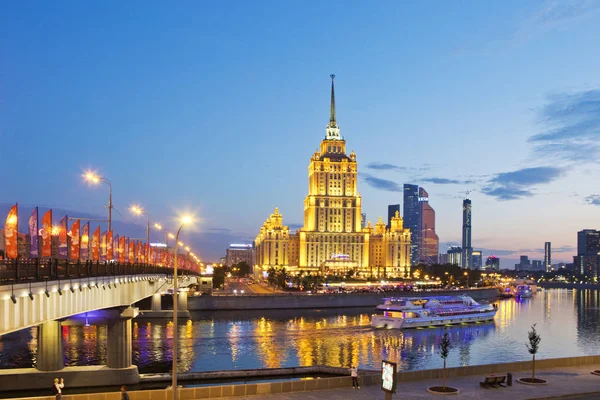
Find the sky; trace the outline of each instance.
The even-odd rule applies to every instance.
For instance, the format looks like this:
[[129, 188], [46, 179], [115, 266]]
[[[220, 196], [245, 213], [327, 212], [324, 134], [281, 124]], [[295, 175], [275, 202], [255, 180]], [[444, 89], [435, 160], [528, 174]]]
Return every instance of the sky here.
[[[520, 254], [543, 260], [544, 241], [553, 242], [553, 262], [572, 262], [579, 229], [600, 229], [600, 53], [596, 50], [600, 29], [600, 1], [375, 1], [182, 1], [175, 3], [136, 0], [127, 2], [35, 1], [5, 1], [0, 6], [0, 202], [5, 211], [10, 204], [51, 208], [67, 213], [104, 216], [108, 188], [87, 186], [80, 177], [89, 168], [112, 181], [115, 216], [129, 235], [143, 232], [144, 221], [128, 212], [130, 204], [140, 204], [154, 220], [173, 230], [180, 212], [194, 212], [195, 224], [184, 229], [181, 239], [191, 244], [205, 261], [223, 256], [228, 243], [250, 243], [276, 206], [294, 230], [303, 223], [303, 200], [308, 191], [308, 164], [324, 135], [329, 116], [330, 73], [336, 74], [337, 121], [349, 149], [356, 151], [360, 175], [359, 188], [367, 218], [375, 224], [378, 216], [386, 217], [388, 204], [402, 204], [402, 184], [419, 184], [429, 192], [442, 252], [461, 238], [462, 200], [468, 190], [473, 203], [473, 247], [501, 257], [501, 268], [513, 267]], [[153, 231], [154, 241], [163, 235]]]

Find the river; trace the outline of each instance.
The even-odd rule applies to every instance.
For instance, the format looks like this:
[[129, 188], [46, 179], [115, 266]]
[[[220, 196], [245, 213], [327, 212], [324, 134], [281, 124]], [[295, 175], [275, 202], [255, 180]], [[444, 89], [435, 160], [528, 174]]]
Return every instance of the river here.
[[[443, 328], [434, 328], [403, 330], [375, 330], [370, 327], [371, 308], [350, 309], [290, 310], [195, 312], [187, 323], [182, 321], [179, 328], [180, 371], [185, 372], [320, 365], [337, 366], [357, 365], [361, 368], [378, 368], [382, 359], [397, 361], [401, 370], [412, 370], [442, 367], [438, 345]], [[499, 309], [494, 322], [448, 327], [453, 346], [448, 359], [448, 366], [461, 366], [527, 360], [531, 359], [525, 346], [531, 325], [535, 324], [542, 339], [537, 359], [600, 354], [600, 291], [554, 289], [540, 292], [530, 299], [507, 299], [498, 301]], [[133, 325], [133, 360], [141, 373], [166, 372], [170, 370], [172, 352], [171, 347], [173, 334], [172, 323], [165, 320], [134, 320]], [[106, 364], [106, 342], [107, 330], [105, 326], [63, 327], [65, 366]], [[33, 328], [0, 337], [0, 368], [21, 368], [34, 366], [37, 343], [37, 330]]]

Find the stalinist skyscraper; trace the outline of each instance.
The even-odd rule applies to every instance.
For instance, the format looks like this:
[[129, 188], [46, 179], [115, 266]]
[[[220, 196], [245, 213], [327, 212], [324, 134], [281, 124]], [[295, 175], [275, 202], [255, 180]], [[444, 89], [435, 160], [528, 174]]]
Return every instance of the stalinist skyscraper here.
[[358, 166], [356, 154], [352, 151], [348, 156], [345, 141], [341, 134], [336, 118], [334, 75], [332, 75], [331, 91], [330, 118], [325, 137], [311, 158], [308, 170], [309, 179], [308, 194], [304, 201], [304, 226], [293, 235], [282, 223], [282, 217], [278, 209], [267, 219], [255, 241], [256, 254], [255, 267], [265, 269], [272, 267], [284, 267], [291, 272], [300, 270], [324, 274], [354, 274], [365, 277], [403, 277], [408, 275], [410, 262], [410, 231], [403, 228], [403, 221], [398, 213], [391, 218], [389, 230], [381, 217], [374, 227], [369, 223], [365, 228], [361, 228], [362, 200], [358, 190]]

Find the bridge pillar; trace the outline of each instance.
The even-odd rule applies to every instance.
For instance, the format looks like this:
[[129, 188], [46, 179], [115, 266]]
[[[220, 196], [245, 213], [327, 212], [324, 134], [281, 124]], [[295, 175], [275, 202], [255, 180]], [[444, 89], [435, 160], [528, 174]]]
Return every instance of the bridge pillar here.
[[179, 292], [177, 297], [178, 305], [178, 311], [188, 311], [188, 297], [187, 292]]
[[115, 320], [108, 323], [107, 342], [107, 367], [112, 368], [129, 368], [132, 364], [132, 330], [131, 319], [135, 317], [137, 313], [137, 309], [129, 307]]
[[57, 371], [64, 368], [63, 347], [60, 321], [48, 321], [50, 322], [45, 322], [38, 326], [38, 344], [36, 368], [41, 371]]
[[161, 294], [159, 293], [155, 293], [152, 297], [152, 301], [151, 310], [154, 311], [160, 311], [162, 310], [161, 303]]

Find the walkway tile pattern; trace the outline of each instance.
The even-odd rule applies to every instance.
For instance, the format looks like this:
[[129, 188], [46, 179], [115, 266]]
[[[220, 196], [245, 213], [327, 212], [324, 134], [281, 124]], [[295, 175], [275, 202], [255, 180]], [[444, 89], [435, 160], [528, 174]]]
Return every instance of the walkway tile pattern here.
[[[513, 374], [513, 383], [512, 387], [485, 389], [480, 387], [479, 382], [483, 380], [485, 374], [478, 376], [471, 376], [448, 379], [447, 385], [458, 388], [461, 393], [457, 396], [442, 396], [431, 394], [426, 391], [426, 387], [442, 385], [440, 380], [429, 380], [406, 382], [398, 382], [397, 393], [393, 395], [392, 399], [407, 399], [411, 400], [430, 399], [491, 400], [502, 399], [517, 400], [534, 399], [538, 400], [555, 398], [585, 400], [600, 399], [600, 376], [593, 375], [590, 371], [600, 369], [600, 365], [579, 367], [568, 367], [540, 370], [536, 372], [536, 376], [549, 381], [548, 385], [540, 386], [531, 386], [521, 384], [516, 381], [519, 377], [527, 377], [532, 374], [524, 370]], [[242, 397], [248, 400], [256, 399], [275, 400], [374, 400], [385, 400], [385, 395], [378, 386], [363, 386], [359, 389], [348, 388], [249, 396]], [[572, 397], [568, 395], [585, 394], [584, 397]], [[231, 400], [239, 400], [241, 397], [227, 397]]]

